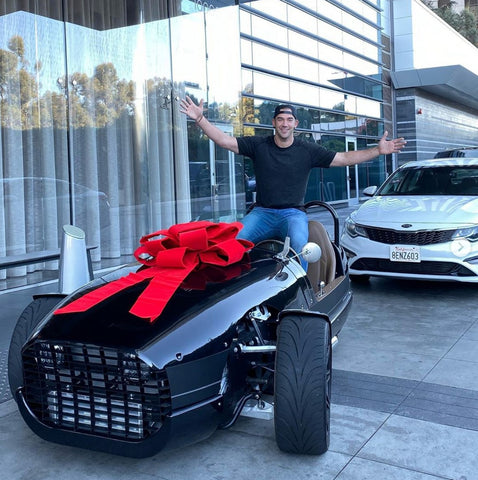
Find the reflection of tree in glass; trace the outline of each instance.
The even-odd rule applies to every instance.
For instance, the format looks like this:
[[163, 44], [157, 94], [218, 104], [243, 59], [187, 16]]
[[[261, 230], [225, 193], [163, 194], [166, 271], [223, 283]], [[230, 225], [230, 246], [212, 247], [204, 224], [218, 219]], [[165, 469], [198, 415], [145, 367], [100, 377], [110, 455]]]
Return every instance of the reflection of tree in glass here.
[[112, 123], [124, 113], [132, 114], [134, 110], [134, 87], [133, 82], [119, 79], [116, 69], [112, 63], [104, 63], [96, 67], [92, 78], [83, 73], [74, 73], [69, 76], [69, 99], [72, 127], [78, 127], [91, 126], [102, 127]]
[[[70, 127], [84, 127], [89, 126], [102, 127], [112, 123], [125, 113], [129, 115], [134, 114], [134, 105], [135, 95], [133, 82], [118, 78], [116, 69], [112, 63], [105, 63], [97, 66], [92, 77], [78, 72], [71, 74], [68, 78], [60, 77], [57, 81], [59, 92], [48, 91], [40, 96], [38, 79], [41, 66], [39, 62], [29, 72], [29, 65], [25, 57], [25, 48], [23, 39], [19, 36], [15, 36], [10, 39], [8, 49], [0, 49], [0, 107], [1, 126], [24, 130], [36, 128], [53, 126], [57, 128], [67, 128], [68, 112]], [[159, 88], [161, 81], [155, 79], [148, 82], [148, 88]]]
[[[50, 127], [65, 129], [67, 128], [102, 127], [112, 124], [124, 115], [131, 116], [135, 114], [136, 93], [134, 82], [118, 78], [117, 71], [113, 63], [107, 62], [96, 66], [92, 77], [78, 71], [67, 76], [62, 76], [57, 79], [58, 92], [47, 91], [41, 95], [38, 80], [42, 64], [37, 64], [30, 70], [25, 55], [24, 40], [19, 36], [15, 36], [10, 39], [7, 49], [0, 49], [0, 113], [2, 126], [23, 130]], [[254, 100], [246, 98], [240, 106], [223, 103], [214, 103], [209, 106], [208, 113], [212, 121], [233, 122], [235, 135], [240, 134], [243, 122], [254, 122]], [[170, 109], [172, 101], [172, 85], [170, 79], [154, 77], [145, 81], [145, 87], [149, 100], [148, 109]]]
[[[38, 87], [35, 76], [27, 72], [28, 63], [25, 57], [25, 52], [23, 40], [20, 36], [13, 36], [8, 43], [8, 50], [0, 49], [0, 95], [1, 125], [16, 129], [24, 128], [32, 128], [39, 125], [41, 105], [34, 101], [38, 95]], [[33, 69], [39, 70], [42, 65], [36, 64]]]

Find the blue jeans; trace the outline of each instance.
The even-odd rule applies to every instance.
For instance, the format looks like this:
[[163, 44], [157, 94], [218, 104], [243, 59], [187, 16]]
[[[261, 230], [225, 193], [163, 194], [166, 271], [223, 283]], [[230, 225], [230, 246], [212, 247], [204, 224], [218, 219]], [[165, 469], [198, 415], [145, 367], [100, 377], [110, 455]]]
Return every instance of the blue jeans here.
[[[275, 239], [284, 240], [289, 235], [291, 248], [297, 253], [301, 252], [303, 247], [308, 241], [308, 222], [306, 213], [295, 208], [277, 209], [256, 207], [240, 221], [244, 225], [237, 236], [239, 238], [246, 239], [254, 243], [269, 239]], [[301, 264], [305, 271], [307, 268], [307, 262], [300, 258]]]

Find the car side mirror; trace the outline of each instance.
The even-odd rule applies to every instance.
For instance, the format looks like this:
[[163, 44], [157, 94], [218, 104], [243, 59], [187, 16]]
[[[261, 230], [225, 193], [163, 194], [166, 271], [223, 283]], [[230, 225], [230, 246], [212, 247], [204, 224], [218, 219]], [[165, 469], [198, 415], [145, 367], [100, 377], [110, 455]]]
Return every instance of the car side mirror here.
[[366, 187], [363, 191], [363, 195], [371, 197], [375, 194], [378, 189], [378, 187], [376, 186], [368, 186], [370, 187]]
[[319, 245], [313, 242], [308, 242], [303, 248], [301, 252], [301, 255], [306, 262], [310, 263], [314, 263], [320, 260], [322, 254], [321, 249]]
[[305, 244], [300, 253], [297, 253], [289, 258], [288, 254], [290, 249], [290, 238], [286, 237], [284, 242], [284, 246], [283, 251], [276, 255], [279, 260], [283, 261], [287, 260], [291, 258], [296, 258], [301, 256], [306, 262], [310, 263], [314, 263], [320, 260], [322, 254], [321, 249], [319, 245], [313, 242], [309, 242]]

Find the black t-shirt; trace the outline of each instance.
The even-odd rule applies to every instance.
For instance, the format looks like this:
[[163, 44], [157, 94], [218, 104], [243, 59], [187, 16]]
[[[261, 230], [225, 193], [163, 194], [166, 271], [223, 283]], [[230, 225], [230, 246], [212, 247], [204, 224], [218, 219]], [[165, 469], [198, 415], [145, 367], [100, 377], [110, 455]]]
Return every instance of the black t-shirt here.
[[307, 184], [311, 169], [315, 167], [328, 168], [336, 153], [314, 143], [308, 142], [295, 138], [293, 144], [286, 148], [280, 148], [275, 144], [273, 136], [249, 136], [237, 138], [239, 153], [252, 158], [256, 179], [257, 196], [256, 200], [258, 205], [271, 208], [278, 208], [295, 207], [303, 205]]

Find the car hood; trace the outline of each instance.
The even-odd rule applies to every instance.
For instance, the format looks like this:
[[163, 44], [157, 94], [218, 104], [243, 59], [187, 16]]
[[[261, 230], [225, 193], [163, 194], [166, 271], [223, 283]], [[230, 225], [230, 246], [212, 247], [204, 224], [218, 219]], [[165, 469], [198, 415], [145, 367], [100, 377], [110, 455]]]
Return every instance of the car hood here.
[[410, 224], [409, 229], [417, 230], [427, 228], [432, 225], [436, 228], [444, 229], [459, 226], [469, 226], [478, 224], [478, 198], [469, 196], [383, 196], [379, 195], [367, 201], [352, 214], [353, 219], [357, 224], [383, 227], [391, 226], [398, 229], [404, 224]]
[[[280, 263], [271, 257], [270, 252], [264, 252], [253, 249], [240, 263], [221, 268], [213, 266], [192, 272], [172, 296], [159, 317], [153, 322], [132, 315], [129, 311], [131, 307], [145, 288], [144, 282], [124, 289], [83, 312], [53, 315], [46, 319], [34, 336], [41, 340], [75, 342], [131, 350], [145, 349], [150, 344], [163, 337], [173, 337], [177, 340], [171, 348], [178, 348], [178, 344], [184, 344], [187, 337], [193, 337], [189, 342], [197, 347], [220, 335], [211, 331], [223, 332], [225, 328], [229, 328], [251, 308], [264, 302], [279, 310], [292, 303], [301, 301], [300, 290], [305, 280], [298, 281], [296, 270], [288, 265], [282, 268]], [[86, 290], [76, 292], [66, 300], [67, 303], [92, 289], [86, 286]], [[123, 278], [121, 269], [114, 277]]]

